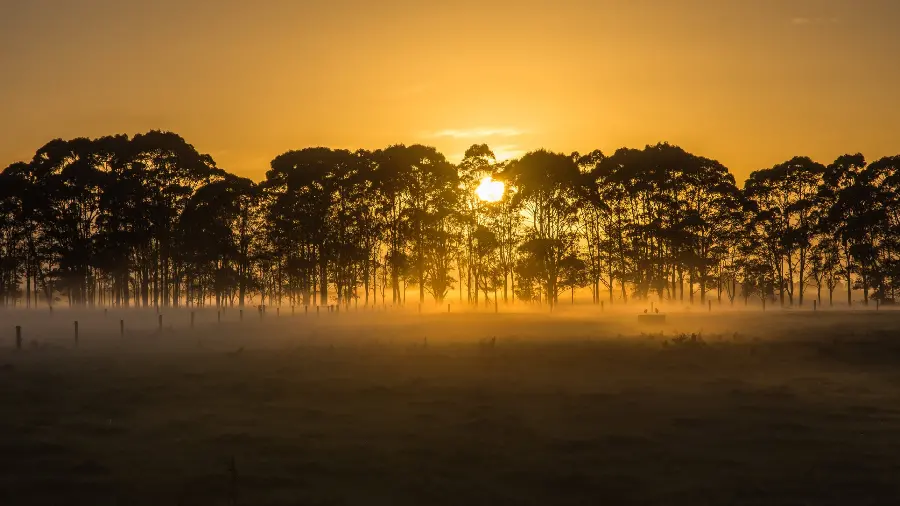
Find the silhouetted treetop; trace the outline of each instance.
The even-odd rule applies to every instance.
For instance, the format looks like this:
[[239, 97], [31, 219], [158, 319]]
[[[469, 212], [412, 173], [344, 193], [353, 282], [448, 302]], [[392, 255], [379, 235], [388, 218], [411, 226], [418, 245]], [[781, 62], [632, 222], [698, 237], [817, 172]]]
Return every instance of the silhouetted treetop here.
[[[515, 300], [558, 305], [562, 292], [574, 303], [576, 290], [589, 287], [594, 303], [652, 297], [674, 300], [757, 298], [802, 305], [813, 287], [817, 301], [843, 287], [851, 304], [854, 291], [868, 299], [893, 300], [900, 278], [900, 155], [868, 163], [861, 154], [846, 154], [826, 165], [802, 156], [751, 173], [741, 189], [724, 164], [666, 143], [616, 150], [609, 156], [598, 150], [565, 154], [541, 149], [509, 161], [499, 161], [487, 144], [473, 144], [455, 164], [432, 146], [398, 144], [374, 151], [308, 147], [276, 155], [260, 183], [228, 173], [177, 134], [152, 130], [144, 134], [50, 140], [29, 161], [14, 163], [0, 173], [0, 298], [5, 303], [46, 303], [143, 305], [279, 303], [286, 297], [293, 304], [404, 304], [409, 288], [442, 303], [455, 290], [461, 301], [476, 304]], [[476, 190], [488, 176], [504, 183], [503, 193], [481, 201]]]

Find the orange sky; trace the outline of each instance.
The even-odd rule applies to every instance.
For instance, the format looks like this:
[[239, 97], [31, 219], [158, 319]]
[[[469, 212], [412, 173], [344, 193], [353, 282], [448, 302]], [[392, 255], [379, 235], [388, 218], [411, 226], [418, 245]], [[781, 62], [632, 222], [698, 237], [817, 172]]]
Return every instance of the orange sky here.
[[749, 172], [801, 154], [826, 162], [845, 152], [862, 151], [869, 159], [900, 153], [900, 3], [889, 0], [749, 0], [745, 1], [581, 0], [533, 1], [205, 0], [0, 0], [0, 166], [26, 158], [50, 138], [138, 132], [156, 128], [176, 131], [227, 170], [260, 180], [275, 154], [311, 145], [372, 149], [399, 142], [433, 144], [455, 161], [471, 143], [484, 142], [511, 157], [539, 147], [563, 151], [637, 147], [664, 140], [725, 163], [741, 181]]

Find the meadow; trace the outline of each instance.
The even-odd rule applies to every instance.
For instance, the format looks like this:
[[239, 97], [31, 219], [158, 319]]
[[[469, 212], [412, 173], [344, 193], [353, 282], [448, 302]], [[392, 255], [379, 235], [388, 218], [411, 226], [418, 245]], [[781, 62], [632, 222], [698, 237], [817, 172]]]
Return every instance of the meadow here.
[[[165, 311], [162, 331], [153, 310], [21, 310], [0, 312], [0, 505], [340, 505], [817, 504], [896, 504], [900, 491], [900, 312], [886, 310], [824, 311], [693, 309], [669, 308], [665, 325], [639, 325], [638, 309], [529, 311], [500, 307], [500, 313], [427, 310], [325, 312], [269, 309], [263, 317], [248, 307], [241, 322], [237, 309], [226, 309], [220, 322], [215, 309], [196, 310], [193, 328], [189, 309]], [[15, 350], [14, 325], [22, 325], [22, 350]], [[75, 347], [73, 320], [79, 320], [79, 343]]]

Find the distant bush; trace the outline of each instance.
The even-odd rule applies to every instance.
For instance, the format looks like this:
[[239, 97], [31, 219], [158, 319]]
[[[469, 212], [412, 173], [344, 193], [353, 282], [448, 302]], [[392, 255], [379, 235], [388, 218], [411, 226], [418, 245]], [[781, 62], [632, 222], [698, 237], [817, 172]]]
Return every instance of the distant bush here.
[[664, 347], [672, 346], [680, 348], [692, 348], [705, 347], [706, 343], [700, 333], [693, 333], [689, 334], [685, 333], [679, 333], [669, 340], [663, 342]]

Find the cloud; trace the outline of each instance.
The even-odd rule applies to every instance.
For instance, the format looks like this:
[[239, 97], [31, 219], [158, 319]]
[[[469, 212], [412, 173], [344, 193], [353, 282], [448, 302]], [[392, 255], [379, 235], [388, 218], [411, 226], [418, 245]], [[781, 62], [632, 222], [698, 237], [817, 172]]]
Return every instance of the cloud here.
[[826, 18], [824, 17], [795, 17], [791, 19], [791, 24], [800, 26], [805, 25], [827, 25], [839, 23], [839, 19], [835, 17]]
[[441, 138], [468, 139], [476, 139], [492, 137], [515, 137], [523, 134], [523, 131], [509, 127], [500, 128], [478, 127], [477, 128], [461, 129], [447, 129], [438, 131], [431, 134], [430, 137]]

